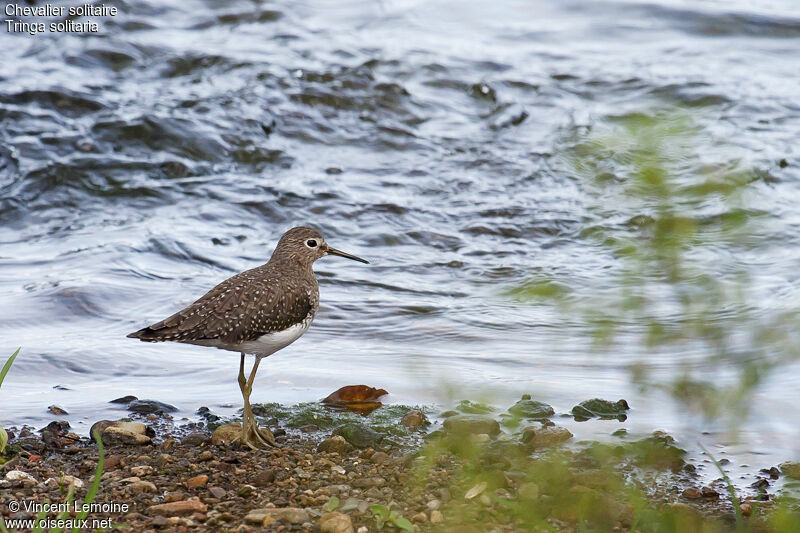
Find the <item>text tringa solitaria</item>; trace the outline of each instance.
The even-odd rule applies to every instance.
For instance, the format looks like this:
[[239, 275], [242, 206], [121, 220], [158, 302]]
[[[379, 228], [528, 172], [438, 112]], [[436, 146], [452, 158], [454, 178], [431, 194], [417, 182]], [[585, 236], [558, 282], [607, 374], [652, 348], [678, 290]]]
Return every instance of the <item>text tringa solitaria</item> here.
[[[312, 269], [313, 262], [326, 255], [337, 255], [365, 263], [365, 260], [329, 247], [319, 232], [308, 227], [296, 227], [286, 232], [281, 238], [268, 263], [236, 275], [222, 282], [189, 306], [166, 319], [127, 335], [145, 341], [171, 341], [215, 347], [241, 353], [238, 381], [244, 400], [241, 442], [253, 448], [265, 445], [274, 445], [274, 438], [266, 428], [259, 429], [251, 408], [249, 399], [256, 373], [261, 359], [285, 347], [297, 339], [307, 330], [319, 307], [318, 284]], [[257, 356], [248, 379], [244, 375], [245, 353]]]

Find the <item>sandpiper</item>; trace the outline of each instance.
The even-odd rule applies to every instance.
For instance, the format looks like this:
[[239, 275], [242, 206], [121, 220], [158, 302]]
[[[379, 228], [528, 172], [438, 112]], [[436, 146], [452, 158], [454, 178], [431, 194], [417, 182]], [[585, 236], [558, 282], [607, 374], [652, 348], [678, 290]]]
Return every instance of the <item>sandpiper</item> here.
[[[329, 247], [319, 232], [309, 227], [295, 227], [286, 232], [280, 239], [268, 263], [236, 275], [222, 282], [186, 308], [163, 320], [128, 335], [147, 342], [172, 341], [213, 347], [241, 353], [238, 381], [244, 400], [242, 427], [239, 442], [252, 448], [275, 444], [272, 433], [266, 428], [259, 428], [251, 409], [250, 398], [254, 380], [261, 359], [274, 353], [298, 339], [308, 328], [315, 316], [319, 306], [318, 284], [312, 269], [313, 262], [326, 255], [336, 255], [365, 263], [369, 261]], [[247, 380], [244, 373], [246, 353], [255, 355], [255, 361]]]

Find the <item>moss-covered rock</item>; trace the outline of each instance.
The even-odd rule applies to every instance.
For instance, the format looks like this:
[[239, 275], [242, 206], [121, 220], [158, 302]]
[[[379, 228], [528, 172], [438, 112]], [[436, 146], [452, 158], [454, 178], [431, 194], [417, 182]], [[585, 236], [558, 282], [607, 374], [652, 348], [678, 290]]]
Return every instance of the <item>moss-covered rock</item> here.
[[615, 419], [622, 421], [627, 419], [626, 413], [630, 408], [626, 400], [621, 399], [616, 402], [595, 398], [580, 403], [572, 408], [572, 414], [577, 421], [587, 420], [591, 418], [598, 418], [606, 420]]

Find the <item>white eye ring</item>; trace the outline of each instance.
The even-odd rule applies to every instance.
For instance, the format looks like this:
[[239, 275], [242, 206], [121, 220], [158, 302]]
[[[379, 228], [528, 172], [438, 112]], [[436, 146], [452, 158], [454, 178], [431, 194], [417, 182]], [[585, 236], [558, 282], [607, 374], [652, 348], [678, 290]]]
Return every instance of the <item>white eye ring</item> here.
[[310, 248], [315, 248], [319, 245], [318, 244], [317, 240], [313, 239], [309, 239], [305, 241], [305, 245]]

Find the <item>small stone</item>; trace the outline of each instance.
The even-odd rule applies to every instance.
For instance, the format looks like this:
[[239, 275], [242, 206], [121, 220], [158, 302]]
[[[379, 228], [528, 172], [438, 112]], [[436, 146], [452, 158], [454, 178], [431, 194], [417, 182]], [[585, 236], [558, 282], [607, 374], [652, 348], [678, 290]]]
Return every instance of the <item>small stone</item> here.
[[68, 415], [68, 412], [62, 408], [56, 405], [51, 405], [48, 407], [48, 411], [52, 414], [59, 416]]
[[213, 433], [211, 440], [211, 445], [225, 445], [230, 444], [241, 435], [242, 429], [241, 425], [237, 423], [230, 423], [219, 426]]
[[136, 396], [131, 395], [127, 395], [122, 397], [109, 401], [111, 402], [108, 403], [123, 404], [127, 404], [138, 399]]
[[[275, 516], [279, 520], [283, 520], [295, 524], [302, 524], [310, 520], [310, 515], [305, 509], [297, 508], [278, 508], [274, 509], [271, 509], [268, 514]], [[268, 518], [267, 516], [265, 523]]]
[[748, 503], [742, 503], [740, 506], [740, 510], [743, 516], [750, 516], [752, 513], [753, 508], [752, 504]]
[[707, 486], [703, 486], [701, 490], [702, 495], [704, 498], [708, 498], [715, 499], [720, 497], [718, 496], [720, 496], [718, 492], [712, 488]]
[[271, 469], [266, 469], [258, 472], [254, 478], [253, 482], [256, 487], [265, 487], [270, 485], [274, 482], [275, 478], [275, 472]]
[[156, 527], [166, 527], [169, 523], [166, 517], [161, 515], [157, 515], [151, 520], [151, 524]]
[[181, 440], [181, 444], [192, 447], [198, 447], [206, 444], [210, 442], [211, 438], [207, 433], [198, 431], [199, 432], [193, 432], [187, 435]]
[[184, 493], [179, 491], [172, 491], [165, 494], [164, 498], [167, 503], [171, 502], [182, 501], [186, 499]]
[[213, 486], [209, 488], [210, 494], [215, 498], [222, 500], [226, 498], [228, 492], [223, 488], [219, 486]]
[[357, 531], [356, 533], [369, 533], [369, 529], [365, 526], [360, 526]]
[[157, 488], [152, 482], [139, 480], [130, 485], [130, 490], [134, 493], [153, 493], [157, 492]]
[[430, 522], [433, 524], [438, 524], [443, 522], [444, 521], [444, 517], [442, 513], [441, 512], [437, 510], [433, 510], [430, 514]]
[[422, 523], [427, 522], [428, 519], [426, 514], [424, 512], [420, 512], [415, 514], [411, 517], [411, 521], [417, 523]]
[[699, 499], [703, 497], [702, 491], [694, 487], [689, 487], [683, 491], [682, 496], [688, 499]]
[[12, 470], [7, 472], [4, 479], [11, 481], [17, 481], [19, 480], [36, 482], [35, 478], [31, 475], [23, 471], [17, 470]]
[[466, 492], [464, 499], [469, 500], [474, 498], [479, 495], [485, 490], [487, 486], [487, 482], [483, 481], [475, 485]]
[[139, 466], [134, 466], [130, 468], [130, 471], [133, 476], [142, 477], [154, 474], [154, 470], [152, 466], [146, 465], [141, 465]]
[[436, 510], [440, 508], [441, 504], [440, 500], [436, 499], [434, 499], [429, 501], [426, 505], [428, 509], [432, 510]]
[[151, 439], [147, 434], [147, 428], [144, 423], [134, 422], [115, 421], [101, 432], [101, 438], [105, 444], [143, 445], [151, 443]]
[[386, 481], [383, 477], [375, 477], [359, 478], [352, 481], [352, 486], [356, 488], [380, 487], [386, 484]]
[[425, 414], [418, 410], [410, 410], [402, 417], [401, 422], [402, 425], [409, 429], [415, 429], [423, 426], [429, 423]]
[[329, 512], [324, 514], [319, 518], [318, 523], [320, 533], [353, 533], [353, 527], [352, 522], [349, 516], [340, 512]]
[[240, 487], [237, 491], [237, 495], [243, 498], [247, 498], [251, 496], [256, 489], [253, 485], [245, 484]]
[[342, 435], [335, 435], [326, 439], [319, 443], [317, 450], [321, 452], [332, 453], [336, 453], [343, 455], [353, 448]]
[[554, 445], [570, 439], [574, 435], [564, 427], [554, 426], [536, 427], [532, 426], [523, 429], [522, 437], [522, 441], [532, 447], [545, 447]]
[[49, 478], [45, 481], [45, 487], [52, 490], [53, 489], [61, 487], [66, 488], [73, 484], [76, 489], [79, 489], [83, 487], [84, 483], [81, 479], [68, 475], [63, 475], [58, 478], [53, 477]]
[[203, 474], [187, 479], [184, 483], [185, 488], [196, 488], [201, 487], [206, 485], [209, 479], [208, 475]]
[[180, 501], [161, 504], [151, 506], [147, 509], [152, 513], [161, 514], [167, 516], [175, 516], [190, 515], [194, 513], [205, 513], [207, 510], [207, 506], [198, 500], [186, 500], [184, 501]]
[[491, 436], [496, 435], [500, 433], [500, 427], [498, 422], [490, 417], [481, 415], [465, 414], [448, 417], [444, 422], [444, 428], [449, 432], [455, 434], [487, 434]]
[[378, 465], [386, 463], [390, 458], [388, 454], [382, 451], [378, 451], [373, 454], [370, 458], [371, 462]]

